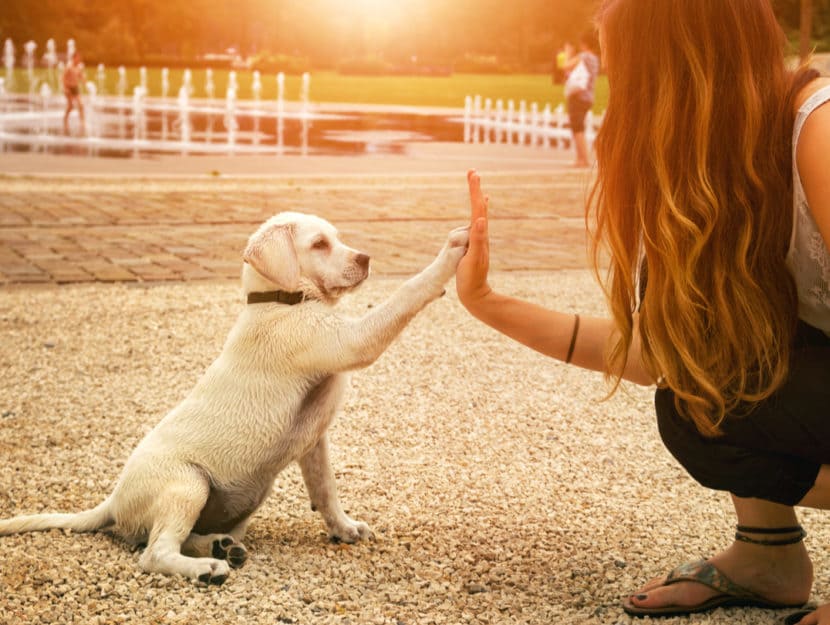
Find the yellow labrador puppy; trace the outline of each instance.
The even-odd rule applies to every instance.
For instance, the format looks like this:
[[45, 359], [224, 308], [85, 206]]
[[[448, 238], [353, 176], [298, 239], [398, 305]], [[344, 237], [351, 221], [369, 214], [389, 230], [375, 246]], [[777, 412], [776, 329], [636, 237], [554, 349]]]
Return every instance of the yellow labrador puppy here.
[[454, 229], [436, 259], [424, 270], [404, 283], [390, 298], [360, 318], [338, 316], [331, 305], [368, 278], [370, 257], [343, 244], [331, 223], [311, 215], [289, 212], [270, 218], [250, 237], [244, 256], [242, 283], [247, 303], [226, 340], [223, 350], [185, 399], [161, 420], [132, 452], [111, 495], [94, 509], [72, 514], [35, 514], [0, 521], [0, 535], [53, 528], [89, 531], [106, 528], [134, 543], [147, 543], [139, 562], [144, 571], [184, 575], [208, 584], [223, 584], [231, 569], [243, 565], [248, 555], [241, 541], [250, 518], [270, 492], [277, 473], [294, 460], [299, 463], [313, 508], [321, 513], [333, 540], [353, 542], [371, 535], [367, 524], [349, 518], [340, 506], [328, 453], [326, 430], [342, 404], [348, 372], [374, 362], [413, 317], [430, 302], [441, 296], [469, 242], [467, 228]]

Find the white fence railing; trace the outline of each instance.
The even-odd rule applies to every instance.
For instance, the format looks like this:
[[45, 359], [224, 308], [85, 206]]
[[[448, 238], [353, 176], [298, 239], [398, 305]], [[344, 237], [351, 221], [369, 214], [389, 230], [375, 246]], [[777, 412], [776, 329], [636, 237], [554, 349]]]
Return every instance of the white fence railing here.
[[[501, 99], [494, 101], [477, 95], [465, 97], [464, 126], [464, 143], [486, 143], [525, 145], [544, 147], [569, 147], [572, 139], [572, 135], [568, 116], [562, 103], [553, 109], [549, 103], [541, 111], [535, 102], [529, 105], [524, 101], [520, 101], [517, 107], [513, 100], [508, 100], [506, 104]], [[589, 111], [586, 118], [586, 136], [589, 146], [592, 145], [605, 114], [597, 115]]]

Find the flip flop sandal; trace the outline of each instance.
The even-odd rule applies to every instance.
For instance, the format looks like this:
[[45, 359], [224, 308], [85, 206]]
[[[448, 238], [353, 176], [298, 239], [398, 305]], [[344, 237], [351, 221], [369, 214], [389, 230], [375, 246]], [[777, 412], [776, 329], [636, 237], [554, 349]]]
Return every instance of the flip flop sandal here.
[[803, 602], [795, 605], [772, 602], [735, 583], [705, 559], [682, 565], [671, 571], [667, 576], [661, 587], [681, 582], [695, 582], [722, 593], [696, 605], [688, 606], [675, 605], [652, 608], [636, 606], [628, 599], [624, 600], [622, 606], [626, 613], [634, 617], [657, 616], [679, 616], [709, 611], [719, 607], [754, 607], [770, 609], [803, 608]]
[[779, 625], [796, 625], [800, 622], [802, 618], [815, 611], [816, 607], [814, 605], [813, 607], [805, 606], [805, 609], [800, 610], [792, 613], [784, 617], [779, 621]]

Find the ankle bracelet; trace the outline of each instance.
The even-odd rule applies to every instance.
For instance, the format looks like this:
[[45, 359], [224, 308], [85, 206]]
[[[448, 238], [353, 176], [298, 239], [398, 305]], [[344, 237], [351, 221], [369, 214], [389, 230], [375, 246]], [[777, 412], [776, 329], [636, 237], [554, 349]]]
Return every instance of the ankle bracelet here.
[[[736, 528], [735, 539], [742, 542], [765, 546], [783, 546], [795, 544], [800, 542], [808, 535], [800, 525], [788, 527], [770, 528], [763, 528], [738, 525]], [[797, 535], [786, 538], [776, 539], [761, 539], [749, 537], [745, 534], [764, 534], [771, 535], [790, 534], [794, 533]]]

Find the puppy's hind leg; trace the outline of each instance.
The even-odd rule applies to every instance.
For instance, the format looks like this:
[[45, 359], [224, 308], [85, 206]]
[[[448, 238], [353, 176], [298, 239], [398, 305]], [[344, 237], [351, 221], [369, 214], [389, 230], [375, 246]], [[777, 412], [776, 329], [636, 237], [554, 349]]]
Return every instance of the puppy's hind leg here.
[[368, 524], [349, 518], [342, 509], [338, 497], [334, 476], [329, 459], [327, 436], [323, 434], [316, 445], [304, 456], [298, 460], [311, 501], [312, 509], [320, 512], [327, 526], [331, 540], [352, 543], [372, 536]]
[[246, 519], [226, 534], [215, 533], [204, 535], [191, 533], [181, 548], [182, 553], [189, 556], [203, 557], [207, 556], [222, 560], [226, 560], [231, 568], [241, 568], [248, 559], [248, 551], [241, 542], [244, 536], [249, 520]]
[[147, 545], [138, 562], [144, 571], [168, 574], [179, 574], [207, 584], [221, 585], [228, 577], [230, 569], [226, 560], [209, 557], [190, 557], [182, 554], [181, 549], [207, 500], [209, 491], [209, 486], [206, 477], [194, 469], [189, 475], [177, 476], [176, 481], [170, 483], [159, 493], [155, 503], [154, 518]]

